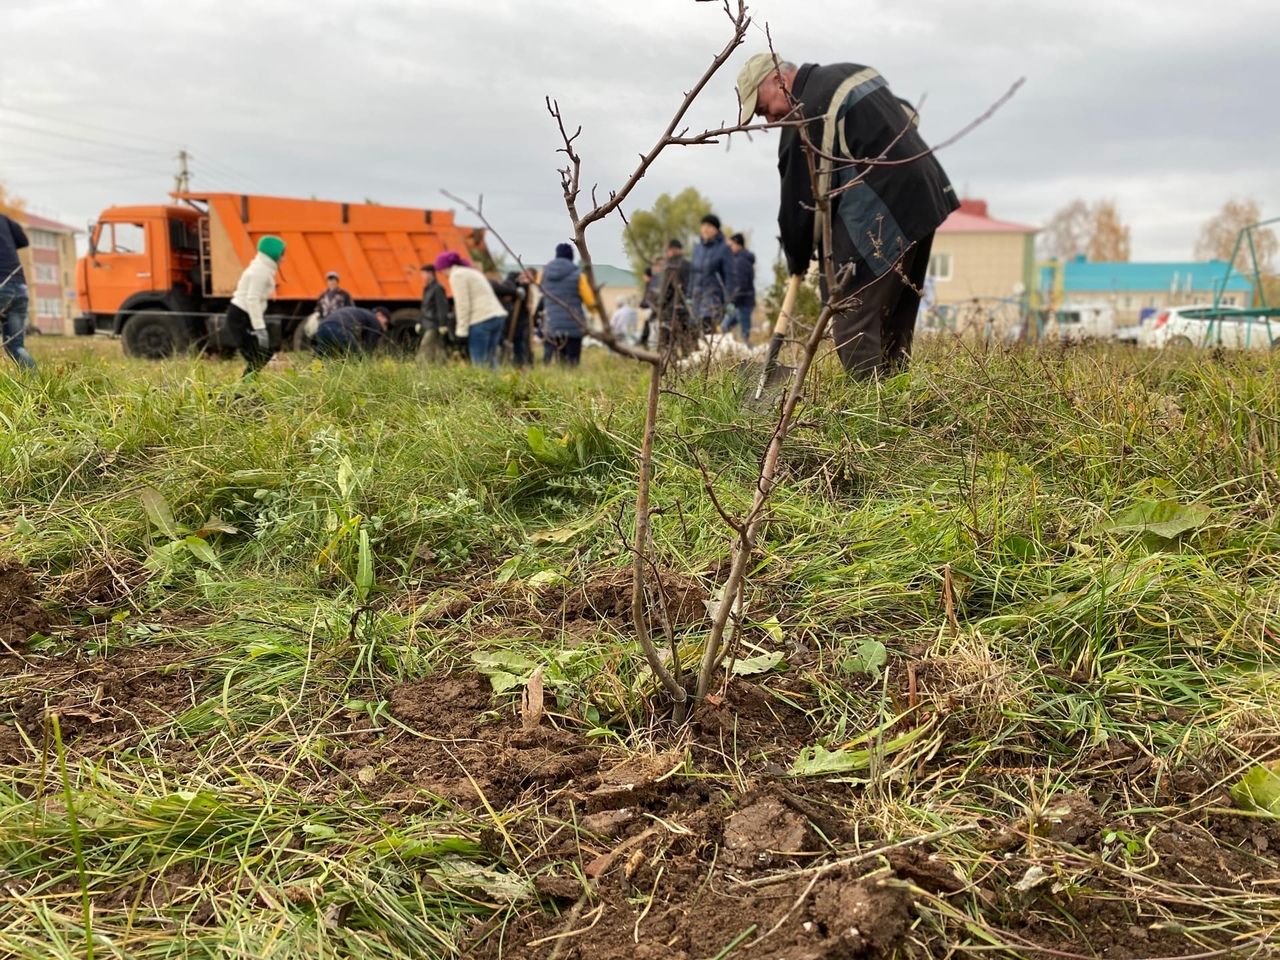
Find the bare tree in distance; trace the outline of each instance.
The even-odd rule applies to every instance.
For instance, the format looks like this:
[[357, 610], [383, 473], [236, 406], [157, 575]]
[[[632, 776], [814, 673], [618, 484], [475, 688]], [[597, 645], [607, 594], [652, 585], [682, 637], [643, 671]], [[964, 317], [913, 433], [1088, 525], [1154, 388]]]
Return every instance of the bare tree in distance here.
[[1087, 203], [1078, 197], [1056, 212], [1040, 233], [1039, 242], [1041, 256], [1052, 259], [1069, 260], [1086, 253], [1091, 231], [1091, 216]]
[[[575, 147], [583, 129], [569, 126], [558, 101], [547, 97], [547, 109], [559, 128], [566, 165], [559, 169], [564, 200], [584, 273], [600, 300], [586, 230], [616, 213], [627, 226], [623, 203], [660, 155], [670, 147], [716, 144], [732, 133], [786, 127], [798, 128], [808, 163], [816, 210], [825, 226], [820, 266], [833, 293], [799, 343], [799, 354], [762, 454], [751, 507], [736, 518], [724, 509], [710, 474], [703, 468], [705, 493], [732, 533], [730, 566], [711, 612], [712, 625], [703, 643], [699, 669], [691, 678], [685, 671], [675, 637], [661, 614], [666, 605], [651, 540], [653, 456], [664, 374], [672, 357], [670, 350], [657, 351], [618, 341], [606, 323], [592, 324], [580, 316], [582, 328], [617, 353], [650, 366], [645, 418], [639, 455], [635, 515], [632, 543], [632, 621], [638, 642], [655, 677], [670, 698], [674, 720], [684, 721], [692, 700], [706, 697], [715, 674], [731, 656], [734, 612], [742, 610], [746, 572], [757, 547], [769, 500], [776, 486], [783, 448], [792, 428], [809, 371], [833, 316], [857, 303], [862, 289], [847, 290], [847, 273], [839, 274], [830, 253], [831, 205], [836, 194], [849, 188], [848, 184], [829, 192], [819, 189], [821, 166], [853, 168], [857, 182], [878, 166], [906, 163], [886, 159], [896, 139], [877, 157], [854, 159], [824, 155], [810, 137], [809, 122], [800, 116], [794, 99], [791, 112], [780, 121], [729, 125], [692, 134], [683, 124], [691, 106], [744, 40], [752, 23], [745, 0], [721, 0], [720, 6], [731, 25], [731, 36], [684, 98], [651, 149], [642, 155], [628, 179], [601, 201], [598, 186], [589, 188], [590, 209], [584, 209], [583, 159]], [[473, 204], [447, 193], [476, 217], [523, 270], [525, 265], [484, 214], [482, 199]], [[1023, 84], [1021, 78], [984, 113], [933, 150], [952, 144], [990, 117]], [[653, 638], [650, 614], [656, 610], [670, 646], [665, 659]], [[882, 251], [899, 274], [904, 250]], [[915, 121], [905, 116], [902, 136]]]
[[1128, 262], [1130, 255], [1130, 230], [1121, 220], [1115, 201], [1108, 200], [1097, 201], [1091, 207], [1082, 198], [1076, 198], [1055, 213], [1040, 234], [1038, 245], [1041, 257], [1063, 260], [1070, 260], [1082, 256], [1091, 261], [1113, 261]]
[[1091, 229], [1086, 254], [1088, 260], [1095, 262], [1128, 262], [1130, 258], [1130, 228], [1122, 222], [1114, 200], [1104, 200], [1096, 203], [1091, 211]]
[[[1227, 201], [1219, 212], [1203, 224], [1194, 249], [1194, 257], [1199, 260], [1215, 260], [1228, 261], [1236, 254], [1235, 268], [1245, 274], [1251, 274], [1254, 268], [1254, 260], [1246, 243], [1237, 251], [1236, 246], [1241, 230], [1263, 220], [1261, 204], [1255, 198], [1233, 199]], [[1265, 274], [1271, 272], [1279, 244], [1274, 229], [1262, 228], [1252, 232], [1253, 251], [1256, 255], [1259, 270]]]

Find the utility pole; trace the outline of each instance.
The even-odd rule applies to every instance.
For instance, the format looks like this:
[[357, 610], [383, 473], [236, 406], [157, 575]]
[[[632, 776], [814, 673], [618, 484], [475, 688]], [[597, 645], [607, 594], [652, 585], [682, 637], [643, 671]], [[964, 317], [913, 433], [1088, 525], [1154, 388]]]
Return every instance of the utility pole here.
[[187, 149], [181, 148], [177, 156], [179, 163], [179, 170], [174, 179], [174, 189], [175, 193], [185, 193], [189, 190], [190, 180], [190, 174], [188, 162], [190, 158]]

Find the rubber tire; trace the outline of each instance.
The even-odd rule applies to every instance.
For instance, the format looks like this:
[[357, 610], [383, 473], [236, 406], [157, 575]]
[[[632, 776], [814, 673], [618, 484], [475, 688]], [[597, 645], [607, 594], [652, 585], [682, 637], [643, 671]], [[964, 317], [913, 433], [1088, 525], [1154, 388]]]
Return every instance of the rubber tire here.
[[126, 356], [158, 360], [185, 353], [190, 349], [191, 343], [190, 333], [183, 321], [162, 310], [144, 310], [133, 314], [126, 320], [121, 335], [123, 351]]
[[415, 329], [421, 320], [421, 312], [420, 308], [406, 307], [391, 312], [386, 333], [387, 352], [407, 356], [415, 355], [422, 337]]
[[1194, 345], [1190, 338], [1183, 335], [1176, 335], [1168, 339], [1165, 344], [1166, 348], [1175, 349], [1188, 349], [1194, 347]]

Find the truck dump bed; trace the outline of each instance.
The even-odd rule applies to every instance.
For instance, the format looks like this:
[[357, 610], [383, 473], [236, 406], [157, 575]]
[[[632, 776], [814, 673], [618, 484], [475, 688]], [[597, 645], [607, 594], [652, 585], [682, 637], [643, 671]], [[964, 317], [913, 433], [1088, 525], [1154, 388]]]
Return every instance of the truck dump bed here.
[[420, 265], [432, 262], [438, 253], [448, 250], [461, 252], [476, 263], [486, 260], [483, 231], [455, 224], [453, 212], [225, 193], [185, 193], [175, 197], [208, 209], [209, 217], [201, 237], [206, 297], [230, 297], [243, 269], [255, 253], [258, 239], [271, 233], [284, 239], [288, 247], [277, 278], [277, 300], [303, 300], [316, 297], [325, 286], [325, 273], [338, 271], [342, 285], [359, 303], [416, 300], [421, 294]]

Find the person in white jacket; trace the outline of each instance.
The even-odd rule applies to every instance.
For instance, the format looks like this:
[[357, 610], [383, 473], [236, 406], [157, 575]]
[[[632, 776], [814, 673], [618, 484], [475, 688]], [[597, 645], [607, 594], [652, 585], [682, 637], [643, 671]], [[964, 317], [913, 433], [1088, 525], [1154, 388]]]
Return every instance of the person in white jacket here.
[[274, 294], [279, 263], [285, 252], [285, 242], [279, 237], [268, 235], [259, 240], [256, 255], [242, 273], [228, 308], [226, 317], [229, 330], [247, 364], [245, 375], [254, 373], [266, 365], [272, 355], [270, 338], [265, 319], [266, 305]]
[[454, 304], [456, 337], [467, 340], [471, 361], [474, 366], [488, 366], [496, 369], [498, 365], [499, 349], [505, 333], [507, 314], [488, 280], [483, 273], [472, 267], [459, 253], [448, 251], [438, 255], [435, 261], [436, 272], [449, 278]]

